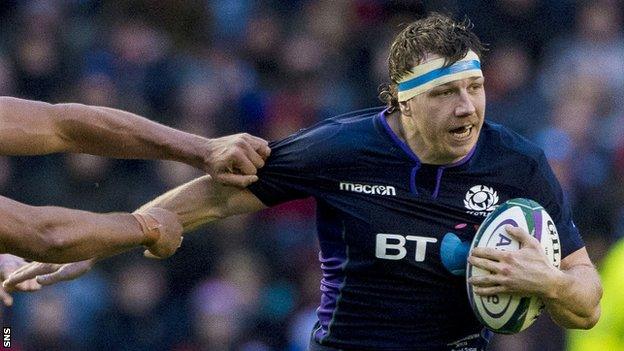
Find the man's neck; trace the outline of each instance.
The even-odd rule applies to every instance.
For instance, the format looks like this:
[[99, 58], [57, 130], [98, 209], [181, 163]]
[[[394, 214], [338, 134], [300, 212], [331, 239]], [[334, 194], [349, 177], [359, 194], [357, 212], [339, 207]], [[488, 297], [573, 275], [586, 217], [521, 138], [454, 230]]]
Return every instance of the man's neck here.
[[399, 111], [396, 111], [387, 116], [387, 121], [389, 126], [399, 139], [404, 142], [419, 159], [421, 162], [425, 163], [426, 158], [423, 151], [424, 146], [419, 148], [419, 144], [423, 144], [422, 142], [418, 143], [421, 139], [413, 125], [411, 119], [402, 115]]
[[430, 150], [428, 151], [424, 141], [421, 137], [411, 118], [402, 115], [400, 111], [396, 111], [386, 116], [387, 123], [395, 134], [407, 145], [423, 164], [442, 165], [450, 164], [459, 160], [442, 160], [429, 156]]

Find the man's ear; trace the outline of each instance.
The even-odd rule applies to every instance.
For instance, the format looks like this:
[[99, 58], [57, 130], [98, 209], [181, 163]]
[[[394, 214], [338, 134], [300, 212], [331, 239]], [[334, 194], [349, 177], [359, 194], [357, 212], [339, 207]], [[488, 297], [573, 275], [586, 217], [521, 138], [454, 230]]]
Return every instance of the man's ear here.
[[399, 102], [399, 107], [402, 114], [406, 116], [411, 116], [411, 111], [410, 104], [406, 101], [402, 102]]

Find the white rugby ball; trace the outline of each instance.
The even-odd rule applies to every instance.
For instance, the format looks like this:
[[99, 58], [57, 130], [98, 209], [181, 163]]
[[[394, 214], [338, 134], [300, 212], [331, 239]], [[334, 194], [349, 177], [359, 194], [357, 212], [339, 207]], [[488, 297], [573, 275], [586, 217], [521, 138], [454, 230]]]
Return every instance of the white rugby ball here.
[[[470, 249], [477, 247], [489, 247], [501, 250], [514, 251], [519, 249], [519, 242], [508, 235], [504, 228], [508, 225], [522, 228], [539, 240], [548, 259], [555, 267], [559, 268], [561, 260], [561, 251], [558, 233], [553, 220], [543, 207], [534, 201], [522, 198], [516, 198], [502, 204], [489, 214], [479, 228], [472, 242]], [[471, 285], [467, 283], [468, 296], [473, 311], [482, 324], [494, 332], [506, 334], [516, 333], [527, 328], [537, 319], [544, 307], [543, 303], [538, 297], [519, 296], [508, 294], [500, 294], [492, 296], [479, 296], [474, 293]], [[467, 263], [466, 274], [467, 278], [489, 274], [489, 272]]]

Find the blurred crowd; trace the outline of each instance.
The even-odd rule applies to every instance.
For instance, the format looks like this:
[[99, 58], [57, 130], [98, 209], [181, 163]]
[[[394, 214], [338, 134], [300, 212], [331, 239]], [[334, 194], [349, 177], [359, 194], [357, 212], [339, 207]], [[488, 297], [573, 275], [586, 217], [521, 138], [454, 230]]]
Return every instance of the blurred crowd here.
[[[405, 24], [432, 10], [471, 18], [475, 31], [490, 48], [483, 62], [487, 97], [486, 118], [506, 125], [543, 146], [573, 208], [575, 218], [594, 261], [598, 262], [624, 231], [624, 1], [526, 0], [421, 1], [394, 0], [2, 0], [0, 10], [0, 94], [54, 102], [75, 102], [121, 108], [184, 130], [211, 137], [244, 131], [273, 141], [320, 120], [350, 110], [379, 105], [378, 86], [387, 81], [387, 50], [393, 35]], [[141, 258], [139, 250], [103, 261], [83, 279], [47, 288], [35, 294], [17, 294], [14, 308], [3, 310], [3, 325], [12, 327], [14, 350], [171, 350], [302, 351], [306, 348], [319, 299], [320, 275], [313, 200], [293, 202], [255, 215], [237, 217], [206, 226], [188, 237], [176, 256], [161, 262]], [[95, 211], [131, 211], [162, 192], [200, 175], [195, 169], [171, 162], [112, 160], [86, 155], [56, 155], [41, 157], [0, 158], [0, 194], [34, 205], [50, 204]], [[514, 337], [496, 337], [492, 350], [564, 350], [564, 333], [545, 317], [536, 326]]]

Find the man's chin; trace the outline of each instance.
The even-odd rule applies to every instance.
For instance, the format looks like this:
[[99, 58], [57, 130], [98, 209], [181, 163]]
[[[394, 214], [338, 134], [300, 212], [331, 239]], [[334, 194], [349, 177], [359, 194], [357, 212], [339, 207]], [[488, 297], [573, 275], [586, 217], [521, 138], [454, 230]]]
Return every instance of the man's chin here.
[[454, 147], [452, 151], [452, 161], [449, 163], [454, 163], [459, 162], [465, 159], [472, 151], [475, 144], [476, 143], [472, 143], [459, 147]]

